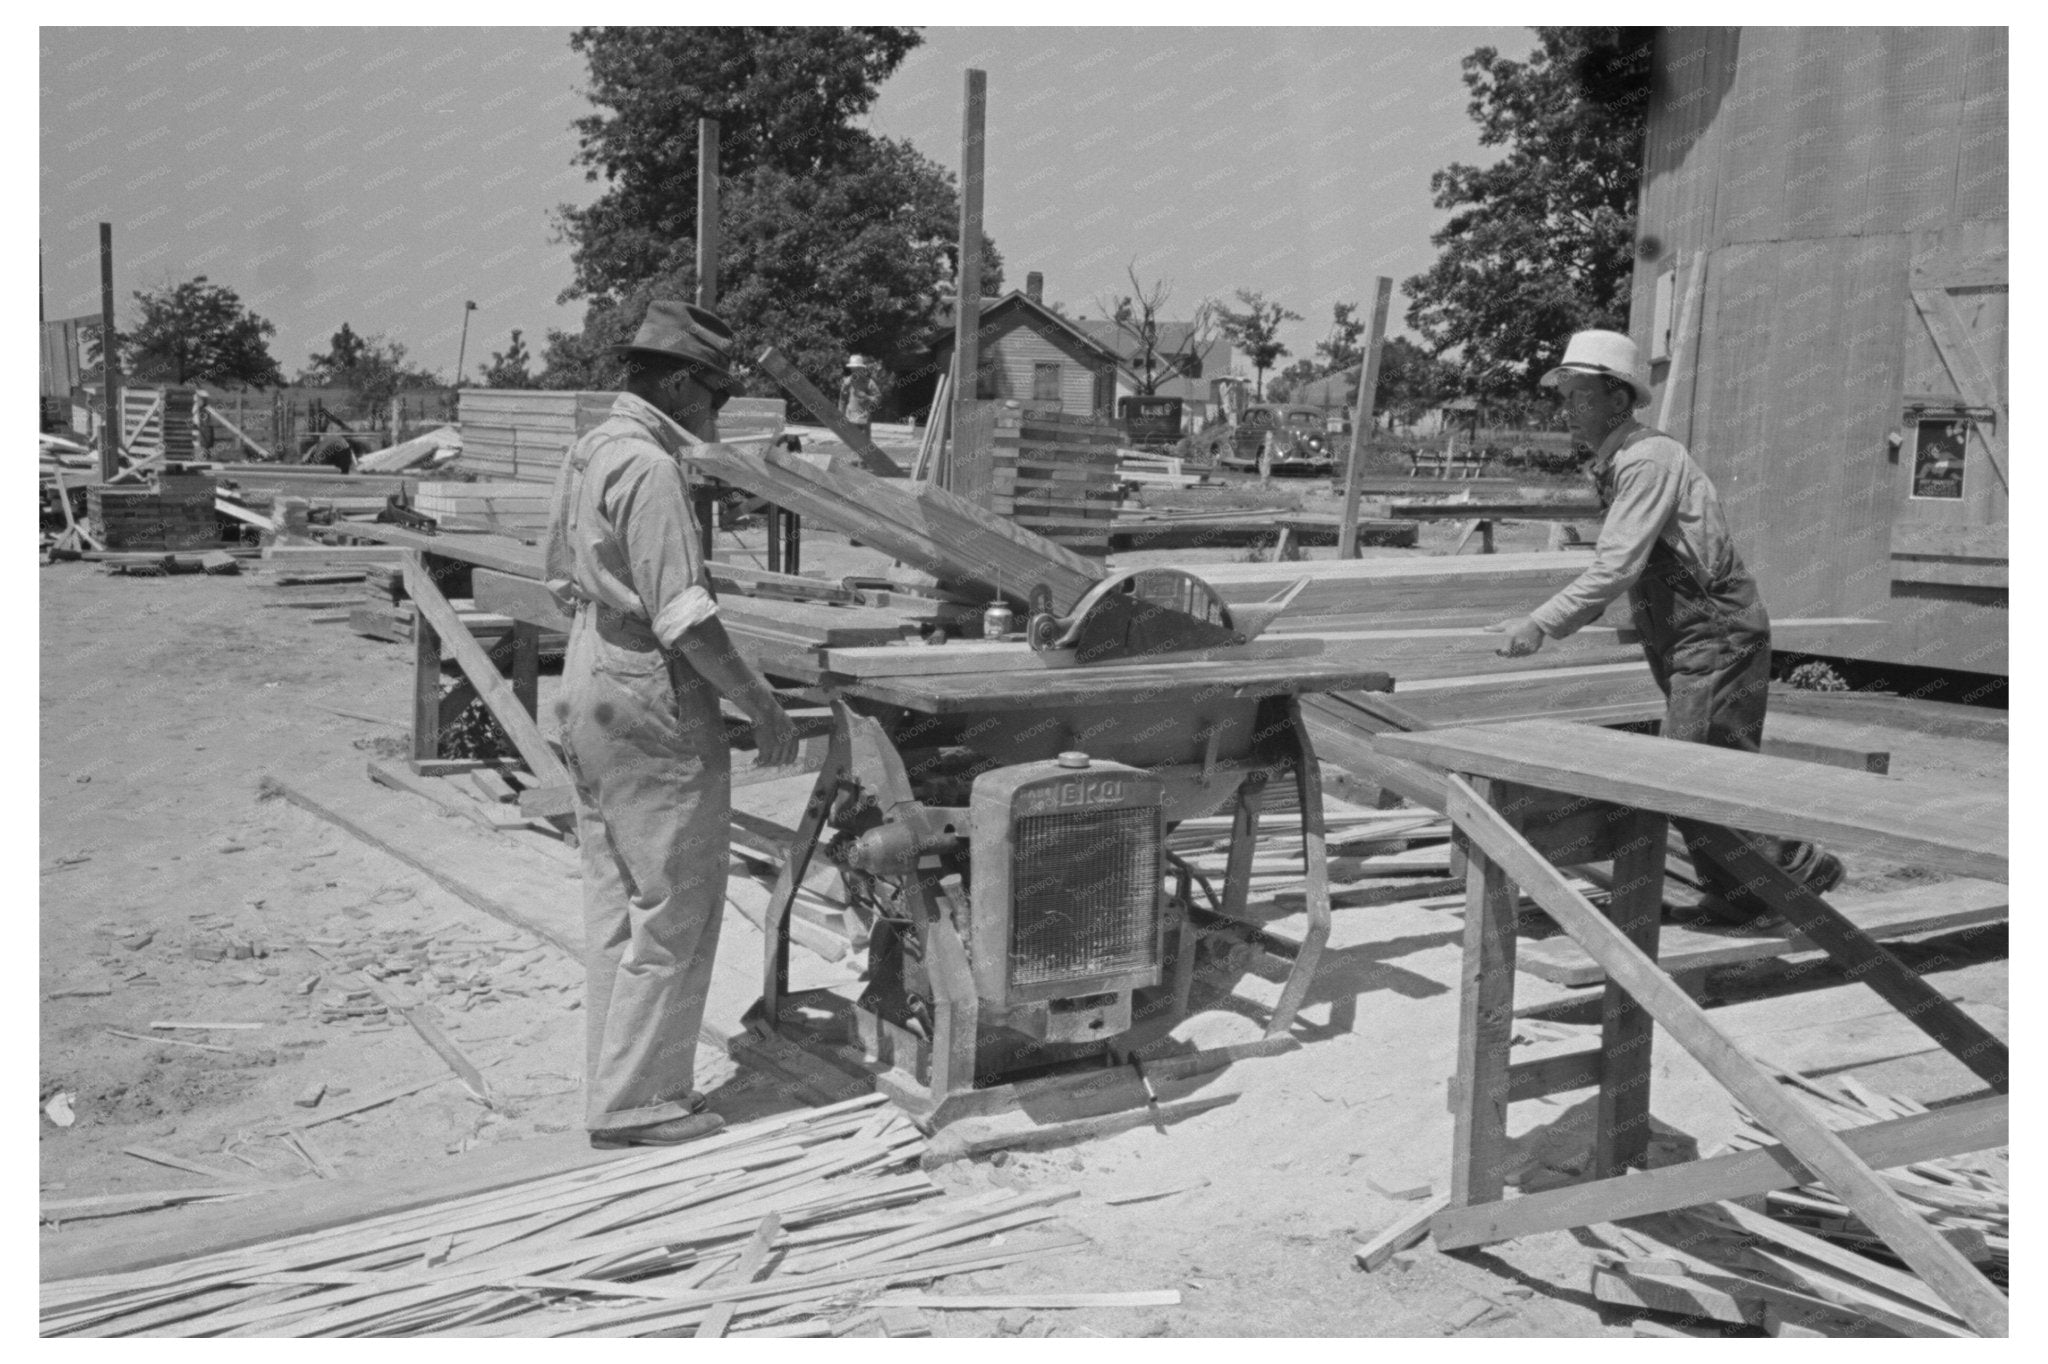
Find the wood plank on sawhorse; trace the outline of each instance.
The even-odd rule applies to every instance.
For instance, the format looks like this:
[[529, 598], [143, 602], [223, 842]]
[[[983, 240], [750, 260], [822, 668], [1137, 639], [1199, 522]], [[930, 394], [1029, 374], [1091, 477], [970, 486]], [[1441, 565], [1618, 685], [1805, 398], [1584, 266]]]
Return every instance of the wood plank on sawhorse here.
[[[1650, 775], [1666, 757], [1684, 758], [1662, 740], [1613, 735], [1604, 759], [1559, 752], [1552, 736], [1535, 725], [1385, 736], [1392, 753], [1429, 762], [1446, 772], [1447, 811], [1469, 860], [1468, 949], [1461, 1014], [1452, 1200], [1432, 1226], [1440, 1247], [1453, 1250], [1499, 1239], [1517, 1203], [1502, 1203], [1506, 1104], [1516, 1098], [1597, 1080], [1602, 1089], [1597, 1154], [1606, 1181], [1570, 1189], [1569, 1226], [1628, 1216], [1627, 1182], [1610, 1178], [1634, 1156], [1632, 1119], [1648, 1113], [1649, 1032], [1640, 1029], [1641, 1046], [1615, 1001], [1656, 1021], [1775, 1136], [1798, 1163], [1828, 1187], [1978, 1333], [1997, 1336], [2009, 1330], [2008, 1300], [1951, 1243], [1936, 1234], [1864, 1158], [1735, 1045], [1647, 952], [1627, 910], [1596, 910], [1550, 861], [1561, 843], [1577, 861], [1616, 857], [1616, 888], [1622, 889], [1664, 845], [1663, 816], [1725, 797], [1733, 765], [1773, 763], [1755, 755], [1718, 753], [1706, 782], [1689, 762], [1663, 762], [1663, 781]], [[1971, 1069], [2002, 1090], [2007, 1070], [2005, 1047], [1821, 900], [1791, 883], [1742, 835], [1722, 831], [1716, 850], [1813, 940]], [[1508, 1063], [1514, 984], [1515, 888], [1525, 889], [1606, 972], [1609, 1008], [1601, 1050], [1551, 1057], [1526, 1068]], [[1762, 808], [1797, 803], [1801, 793], [1772, 792], [1742, 807], [1738, 819], [1780, 836], [1793, 819], [1889, 824], [1897, 813], [1865, 791], [1820, 809]], [[1920, 835], [1935, 864], [2004, 867], [2002, 853], [1981, 832], [1936, 819]], [[1747, 1191], [1709, 1179], [1684, 1184], [1684, 1196], [1706, 1203]], [[1997, 1144], [1983, 1129], [1966, 1128], [1957, 1139], [1962, 1151]], [[1953, 812], [1961, 795], [1932, 791], [1922, 803]], [[1600, 848], [1597, 827], [1604, 818], [1612, 834]], [[1560, 816], [1554, 805], [1561, 797], [1578, 801]]]
[[404, 565], [407, 590], [416, 605], [415, 757], [440, 757], [437, 751], [422, 752], [421, 726], [426, 725], [437, 747], [440, 718], [439, 674], [441, 649], [445, 648], [503, 730], [541, 787], [570, 786], [569, 773], [545, 740], [513, 681], [504, 675], [462, 623], [427, 571], [420, 551], [406, 551]]

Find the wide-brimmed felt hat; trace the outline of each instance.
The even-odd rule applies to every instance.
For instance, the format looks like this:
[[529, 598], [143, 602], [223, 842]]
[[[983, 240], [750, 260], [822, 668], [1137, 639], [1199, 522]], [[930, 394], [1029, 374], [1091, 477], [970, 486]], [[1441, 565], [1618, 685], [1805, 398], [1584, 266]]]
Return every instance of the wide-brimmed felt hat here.
[[1574, 334], [1568, 341], [1563, 359], [1539, 380], [1542, 387], [1558, 387], [1565, 376], [1576, 374], [1621, 378], [1631, 387], [1636, 408], [1648, 405], [1652, 396], [1647, 367], [1643, 363], [1636, 345], [1627, 335], [1605, 330], [1587, 330]]
[[845, 364], [845, 369], [869, 369], [874, 368], [874, 362], [860, 354], [851, 354]]
[[690, 303], [668, 300], [653, 300], [632, 340], [609, 348], [617, 355], [638, 353], [661, 356], [685, 363], [709, 387], [729, 393], [739, 386], [731, 371], [737, 340], [732, 328], [714, 312]]

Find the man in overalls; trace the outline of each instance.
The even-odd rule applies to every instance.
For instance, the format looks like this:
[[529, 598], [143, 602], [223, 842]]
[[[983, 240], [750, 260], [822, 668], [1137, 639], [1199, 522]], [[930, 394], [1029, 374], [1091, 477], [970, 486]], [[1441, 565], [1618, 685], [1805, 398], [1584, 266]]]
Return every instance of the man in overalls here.
[[586, 1122], [593, 1146], [670, 1145], [716, 1132], [724, 1123], [693, 1088], [695, 1055], [722, 917], [729, 847], [730, 753], [718, 697], [731, 699], [754, 723], [758, 763], [782, 766], [796, 755], [795, 731], [766, 682], [733, 648], [719, 617], [689, 504], [680, 440], [661, 413], [704, 440], [715, 439], [714, 414], [735, 385], [730, 370], [734, 333], [713, 313], [687, 304], [655, 300], [633, 341], [619, 348], [628, 379], [607, 420], [574, 443], [558, 476], [546, 547], [547, 586], [574, 617], [556, 714], [577, 797], [586, 935]]
[[[1536, 653], [1546, 638], [1563, 639], [1600, 616], [1617, 596], [1628, 592], [1634, 623], [1654, 679], [1667, 698], [1663, 737], [1753, 752], [1759, 751], [1766, 710], [1771, 654], [1769, 621], [1755, 585], [1731, 540], [1712, 484], [1679, 442], [1636, 421], [1632, 413], [1650, 401], [1650, 387], [1633, 341], [1613, 331], [1585, 331], [1572, 336], [1561, 364], [1540, 381], [1560, 391], [1574, 437], [1596, 453], [1590, 471], [1605, 514], [1591, 566], [1530, 614], [1489, 627], [1508, 635], [1500, 654], [1514, 658]], [[1771, 911], [1705, 851], [1690, 820], [1673, 821], [1686, 838], [1704, 891], [1703, 913], [1725, 922], [1747, 923]], [[1749, 834], [1775, 863], [1818, 894], [1832, 888], [1844, 874], [1841, 860], [1813, 844]]]

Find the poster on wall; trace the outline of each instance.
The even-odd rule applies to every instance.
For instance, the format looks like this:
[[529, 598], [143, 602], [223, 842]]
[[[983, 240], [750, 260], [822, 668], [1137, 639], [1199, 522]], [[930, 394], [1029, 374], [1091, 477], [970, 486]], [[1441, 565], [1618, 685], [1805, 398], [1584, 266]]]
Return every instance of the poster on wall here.
[[1913, 477], [1911, 496], [1916, 499], [1962, 499], [1964, 468], [1971, 424], [1966, 418], [1939, 417], [1919, 420], [1916, 424]]

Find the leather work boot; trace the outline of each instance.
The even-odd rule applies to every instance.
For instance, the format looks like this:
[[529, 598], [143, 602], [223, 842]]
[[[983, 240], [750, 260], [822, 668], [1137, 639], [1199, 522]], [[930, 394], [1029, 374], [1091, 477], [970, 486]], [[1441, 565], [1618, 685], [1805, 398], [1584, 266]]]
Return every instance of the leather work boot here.
[[716, 1113], [699, 1112], [651, 1124], [591, 1132], [590, 1143], [594, 1149], [617, 1149], [634, 1146], [670, 1146], [683, 1144], [715, 1133], [724, 1127], [724, 1119]]

